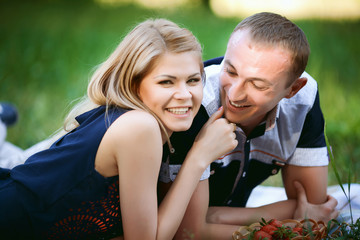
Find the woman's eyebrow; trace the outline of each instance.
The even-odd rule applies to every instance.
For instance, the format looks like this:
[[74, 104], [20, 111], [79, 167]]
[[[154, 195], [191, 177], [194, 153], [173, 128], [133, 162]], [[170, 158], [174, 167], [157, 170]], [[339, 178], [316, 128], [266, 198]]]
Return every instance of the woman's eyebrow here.
[[158, 75], [153, 78], [167, 78], [176, 79], [176, 77], [171, 75], [165, 74], [160, 74], [162, 75]]
[[[160, 74], [162, 75], [158, 75], [153, 78], [164, 78], [177, 79], [177, 77], [172, 75], [166, 74]], [[198, 72], [195, 73], [190, 75], [187, 77], [190, 78], [197, 76], [200, 76], [200, 73]]]
[[188, 78], [197, 77], [195, 76], [200, 76], [200, 73], [198, 72], [196, 73], [195, 73], [191, 75], [188, 76]]

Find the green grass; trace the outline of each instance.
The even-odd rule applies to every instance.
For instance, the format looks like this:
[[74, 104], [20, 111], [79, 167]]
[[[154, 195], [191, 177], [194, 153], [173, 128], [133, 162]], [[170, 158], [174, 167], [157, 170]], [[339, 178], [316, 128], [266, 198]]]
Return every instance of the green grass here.
[[[88, 80], [94, 67], [103, 61], [112, 51], [121, 39], [135, 24], [148, 18], [164, 17], [190, 29], [204, 46], [204, 60], [223, 55], [229, 35], [239, 20], [217, 18], [208, 8], [198, 7], [161, 11], [143, 9], [132, 5], [110, 8], [84, 2], [35, 1], [35, 3], [14, 1], [1, 1], [0, 9], [0, 101], [10, 101], [18, 107], [20, 115], [19, 124], [9, 129], [8, 140], [24, 149], [45, 138], [62, 126], [62, 122], [73, 100], [85, 95]], [[360, 101], [359, 89], [360, 63], [360, 21], [343, 21], [305, 20], [296, 22], [308, 36], [312, 51], [307, 70], [319, 83], [321, 105], [327, 122], [327, 134], [333, 150], [339, 173], [343, 178], [343, 182], [347, 181], [349, 163], [352, 163], [354, 173], [360, 172], [360, 165], [356, 160], [360, 158], [360, 113], [358, 105]], [[329, 184], [337, 184], [331, 170]], [[358, 181], [356, 174], [352, 178], [353, 183]]]

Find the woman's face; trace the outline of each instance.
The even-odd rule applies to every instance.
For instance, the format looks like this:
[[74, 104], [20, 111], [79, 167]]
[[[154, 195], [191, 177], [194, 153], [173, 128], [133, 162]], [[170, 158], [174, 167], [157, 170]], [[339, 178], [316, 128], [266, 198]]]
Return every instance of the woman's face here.
[[139, 92], [139, 96], [146, 106], [150, 108], [159, 118], [162, 122], [167, 130], [169, 135], [175, 131], [184, 131], [189, 129], [195, 116], [200, 108], [203, 94], [203, 87], [198, 56], [192, 52], [186, 52], [184, 53], [167, 53], [161, 57], [153, 70], [144, 78], [140, 84]]

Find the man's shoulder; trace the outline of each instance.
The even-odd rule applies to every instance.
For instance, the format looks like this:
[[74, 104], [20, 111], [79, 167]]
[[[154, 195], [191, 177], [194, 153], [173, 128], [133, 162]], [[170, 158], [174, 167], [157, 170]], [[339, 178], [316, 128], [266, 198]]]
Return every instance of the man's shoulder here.
[[216, 57], [218, 58], [213, 58], [208, 60], [204, 62], [204, 67], [206, 75], [206, 79], [208, 80], [209, 78], [218, 77], [219, 74], [221, 69], [222, 63], [224, 57]]
[[[280, 101], [278, 106], [277, 119], [277, 125], [282, 125], [281, 127], [277, 126], [278, 129], [285, 129], [287, 130], [282, 132], [284, 139], [294, 138], [294, 134], [298, 132], [302, 129], [307, 116], [312, 110], [314, 106], [318, 104], [316, 100], [318, 92], [317, 83], [308, 73], [304, 72], [302, 76], [308, 78], [308, 80], [306, 84], [296, 95], [289, 99], [285, 98]], [[297, 139], [293, 141], [299, 141]]]
[[202, 105], [205, 107], [208, 114], [210, 117], [220, 106], [220, 89], [219, 76], [220, 70], [217, 66], [213, 65], [206, 70], [206, 80], [203, 91], [203, 96]]
[[214, 58], [204, 61], [204, 67], [207, 67], [213, 65], [220, 65], [224, 58], [225, 57], [222, 56]]
[[221, 68], [221, 64], [213, 64], [205, 67], [206, 79], [207, 81], [210, 77], [210, 79], [214, 77], [217, 77], [219, 75]]

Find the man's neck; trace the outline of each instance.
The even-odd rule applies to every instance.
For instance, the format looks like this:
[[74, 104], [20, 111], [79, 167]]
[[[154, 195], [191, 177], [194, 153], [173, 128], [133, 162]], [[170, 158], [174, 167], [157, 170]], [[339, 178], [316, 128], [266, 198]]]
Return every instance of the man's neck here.
[[252, 123], [245, 126], [242, 126], [240, 125], [241, 128], [247, 137], [249, 137], [255, 128], [262, 123], [267, 120], [267, 118], [268, 114], [267, 114], [262, 118], [261, 118], [257, 121], [253, 121]]

